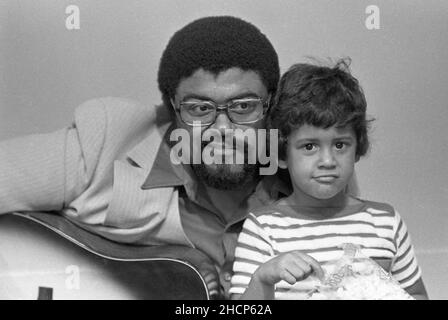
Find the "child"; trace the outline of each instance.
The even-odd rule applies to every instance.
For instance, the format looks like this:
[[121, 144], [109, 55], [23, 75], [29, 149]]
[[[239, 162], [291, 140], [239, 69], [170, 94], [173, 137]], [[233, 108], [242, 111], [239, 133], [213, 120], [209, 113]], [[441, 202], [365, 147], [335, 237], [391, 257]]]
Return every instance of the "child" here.
[[271, 128], [279, 128], [279, 167], [288, 169], [293, 189], [292, 194], [267, 207], [251, 212], [244, 224], [235, 253], [234, 274], [231, 281], [232, 287], [230, 291], [233, 299], [242, 299], [306, 298], [308, 293], [316, 286], [316, 278], [323, 279], [324, 273], [322, 264], [339, 258], [343, 254], [342, 243], [353, 243], [359, 246], [363, 254], [375, 260], [393, 276], [407, 292], [417, 298], [427, 298], [420, 271], [406, 227], [399, 215], [390, 205], [355, 198], [344, 192], [354, 172], [354, 164], [367, 152], [369, 144], [367, 132], [368, 124], [366, 117], [366, 100], [357, 80], [349, 73], [347, 61], [341, 60], [333, 67], [299, 64], [293, 66], [282, 76], [269, 121]]

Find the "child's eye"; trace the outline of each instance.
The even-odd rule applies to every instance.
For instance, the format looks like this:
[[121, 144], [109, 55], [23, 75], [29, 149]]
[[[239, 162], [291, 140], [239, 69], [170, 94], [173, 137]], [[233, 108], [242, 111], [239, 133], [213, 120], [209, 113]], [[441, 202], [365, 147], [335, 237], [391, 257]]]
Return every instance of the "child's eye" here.
[[340, 150], [345, 148], [349, 146], [349, 144], [345, 142], [336, 142], [335, 145], [336, 149]]
[[315, 146], [315, 145], [311, 143], [308, 143], [303, 146], [303, 147], [306, 151], [310, 151], [314, 150]]

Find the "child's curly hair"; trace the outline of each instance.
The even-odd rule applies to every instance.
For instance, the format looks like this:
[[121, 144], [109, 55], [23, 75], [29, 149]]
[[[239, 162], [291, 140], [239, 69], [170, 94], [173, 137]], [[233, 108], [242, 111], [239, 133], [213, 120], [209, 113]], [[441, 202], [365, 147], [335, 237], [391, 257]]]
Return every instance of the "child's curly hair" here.
[[328, 128], [333, 126], [342, 127], [351, 125], [354, 130], [357, 141], [356, 155], [360, 157], [365, 155], [369, 149], [368, 128], [370, 120], [366, 120], [366, 111], [367, 103], [362, 89], [357, 80], [350, 74], [349, 67], [351, 61], [348, 57], [340, 60], [332, 67], [303, 63], [293, 65], [281, 78], [268, 120], [268, 127], [279, 129], [279, 157], [285, 160], [288, 136], [302, 125], [307, 124], [322, 128]]

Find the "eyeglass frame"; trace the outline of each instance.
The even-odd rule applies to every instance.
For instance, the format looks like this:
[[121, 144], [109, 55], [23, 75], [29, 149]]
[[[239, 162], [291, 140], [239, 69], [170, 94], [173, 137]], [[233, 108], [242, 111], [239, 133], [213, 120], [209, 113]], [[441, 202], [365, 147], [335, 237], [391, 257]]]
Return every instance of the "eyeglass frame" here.
[[197, 125], [190, 123], [185, 122], [180, 114], [180, 108], [184, 102], [180, 102], [177, 108], [173, 98], [170, 98], [170, 101], [174, 109], [177, 116], [181, 121], [187, 125], [195, 127], [195, 126], [206, 127], [213, 125], [216, 121], [219, 112], [225, 112], [229, 120], [233, 123], [238, 125], [242, 125], [255, 123], [263, 119], [266, 115], [270, 107], [271, 94], [269, 94], [265, 101], [259, 97], [253, 99], [256, 100], [261, 100], [263, 108], [262, 116], [258, 119], [245, 122], [235, 123], [229, 115], [228, 110], [229, 106], [234, 105], [235, 101], [247, 99], [249, 98], [240, 98], [231, 100], [223, 104], [219, 104], [211, 100], [201, 100], [201, 102], [206, 102], [212, 104], [216, 109], [216, 114], [214, 120], [210, 123], [202, 125]]

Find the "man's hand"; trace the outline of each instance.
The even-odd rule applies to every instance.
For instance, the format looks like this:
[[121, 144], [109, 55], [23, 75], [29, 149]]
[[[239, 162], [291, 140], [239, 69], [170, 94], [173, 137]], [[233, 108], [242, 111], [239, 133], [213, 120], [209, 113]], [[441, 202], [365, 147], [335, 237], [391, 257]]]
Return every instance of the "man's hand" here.
[[290, 284], [294, 284], [298, 281], [305, 279], [313, 273], [320, 279], [323, 280], [324, 276], [324, 272], [319, 263], [314, 258], [299, 251], [290, 251], [273, 258], [260, 266], [255, 272], [247, 290], [241, 298], [244, 299], [266, 299], [270, 300], [274, 299], [274, 285], [280, 281], [283, 280]]

